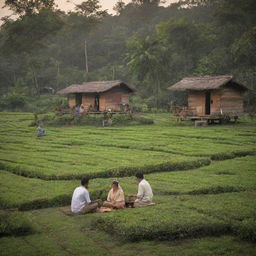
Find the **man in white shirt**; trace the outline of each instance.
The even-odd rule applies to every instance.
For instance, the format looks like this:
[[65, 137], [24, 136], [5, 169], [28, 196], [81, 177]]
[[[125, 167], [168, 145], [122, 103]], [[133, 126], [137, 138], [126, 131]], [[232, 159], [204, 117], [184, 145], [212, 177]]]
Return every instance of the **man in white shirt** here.
[[144, 177], [143, 173], [139, 172], [137, 172], [135, 176], [139, 182], [138, 189], [137, 199], [135, 200], [134, 207], [138, 207], [150, 205], [152, 204], [153, 193], [150, 185], [144, 178]]
[[95, 212], [100, 205], [100, 200], [99, 200], [92, 202], [90, 199], [89, 193], [88, 190], [89, 180], [87, 177], [83, 177], [81, 181], [81, 186], [78, 187], [74, 190], [71, 203], [71, 210], [73, 214], [83, 214], [93, 212]]

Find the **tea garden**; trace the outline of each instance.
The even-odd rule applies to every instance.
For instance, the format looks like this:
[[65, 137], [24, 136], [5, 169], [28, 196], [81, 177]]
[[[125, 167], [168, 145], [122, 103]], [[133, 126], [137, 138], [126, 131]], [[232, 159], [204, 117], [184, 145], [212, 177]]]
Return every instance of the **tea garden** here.
[[[36, 137], [35, 127], [31, 126], [34, 114], [2, 112], [0, 116], [0, 235], [1, 255], [187, 255], [255, 255], [256, 227], [256, 122], [245, 117], [239, 123], [220, 126], [214, 125], [203, 128], [196, 128], [189, 122], [178, 123], [167, 114], [145, 114], [145, 118], [154, 119], [154, 124], [131, 125], [104, 127], [88, 125], [46, 125], [47, 136], [40, 138]], [[93, 199], [100, 198], [104, 200], [114, 178], [118, 179], [126, 194], [135, 194], [138, 186], [133, 174], [138, 170], [143, 171], [153, 188], [156, 205], [142, 208], [122, 210], [104, 214], [92, 214], [72, 217], [65, 214], [64, 207], [69, 205], [74, 188], [79, 185], [79, 179], [86, 175], [91, 178], [89, 190]]]

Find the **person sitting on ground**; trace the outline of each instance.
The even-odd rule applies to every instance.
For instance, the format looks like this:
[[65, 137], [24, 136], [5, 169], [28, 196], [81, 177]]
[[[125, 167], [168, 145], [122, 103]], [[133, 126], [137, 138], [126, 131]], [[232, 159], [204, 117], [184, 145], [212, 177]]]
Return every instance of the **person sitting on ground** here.
[[73, 214], [82, 214], [94, 212], [98, 209], [97, 208], [101, 206], [101, 200], [91, 201], [90, 198], [88, 190], [87, 191], [89, 184], [89, 180], [87, 177], [83, 177], [81, 181], [81, 186], [78, 187], [74, 190], [71, 203], [71, 210]]
[[139, 172], [137, 172], [135, 176], [137, 180], [139, 183], [138, 187], [138, 191], [137, 198], [134, 203], [134, 207], [138, 207], [145, 206], [152, 204], [153, 193], [150, 185], [144, 178], [144, 177], [143, 173]]
[[45, 129], [44, 129], [42, 124], [40, 122], [37, 128], [37, 137], [41, 137], [46, 135], [46, 133]]
[[103, 206], [106, 207], [117, 209], [120, 209], [124, 208], [125, 204], [125, 200], [124, 193], [118, 181], [113, 181], [112, 183], [112, 187], [108, 194], [107, 201], [104, 202]]

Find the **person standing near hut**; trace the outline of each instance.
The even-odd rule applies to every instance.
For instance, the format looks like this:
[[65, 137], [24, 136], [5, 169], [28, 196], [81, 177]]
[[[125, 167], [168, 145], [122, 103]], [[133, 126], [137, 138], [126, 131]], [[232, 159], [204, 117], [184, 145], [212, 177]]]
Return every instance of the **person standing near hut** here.
[[74, 113], [75, 116], [79, 117], [80, 115], [80, 108], [78, 104], [75, 108]]
[[135, 176], [138, 182], [139, 182], [138, 189], [137, 198], [134, 203], [134, 207], [140, 207], [150, 205], [152, 205], [153, 201], [152, 203], [153, 194], [152, 189], [150, 185], [144, 178], [144, 177], [143, 173], [139, 172], [137, 172]]
[[83, 104], [81, 104], [80, 107], [79, 111], [80, 115], [83, 115], [85, 113], [85, 109]]
[[89, 184], [89, 180], [87, 177], [83, 177], [81, 181], [81, 186], [78, 187], [74, 190], [71, 203], [71, 210], [74, 215], [79, 214], [84, 214], [94, 212], [101, 206], [101, 200], [97, 200], [92, 202], [90, 199], [89, 193], [87, 189], [88, 189]]

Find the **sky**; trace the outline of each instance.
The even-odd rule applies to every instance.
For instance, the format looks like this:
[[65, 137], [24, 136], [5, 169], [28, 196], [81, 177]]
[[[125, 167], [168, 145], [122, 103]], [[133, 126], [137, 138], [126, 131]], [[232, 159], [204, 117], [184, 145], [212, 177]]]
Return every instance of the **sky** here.
[[[86, 0], [55, 0], [55, 2], [58, 6], [58, 8], [64, 11], [69, 11], [75, 8], [75, 4], [79, 4]], [[100, 0], [100, 2], [102, 6], [103, 9], [108, 9], [108, 12], [112, 14], [116, 14], [115, 13], [112, 8], [116, 3], [119, 0]], [[12, 14], [12, 12], [5, 8], [1, 8], [4, 6], [4, 0], [0, 0], [0, 18]], [[166, 4], [164, 5], [169, 5], [173, 2], [177, 2], [177, 0], [166, 0]], [[122, 1], [126, 3], [131, 2], [131, 0], [124, 0]]]

